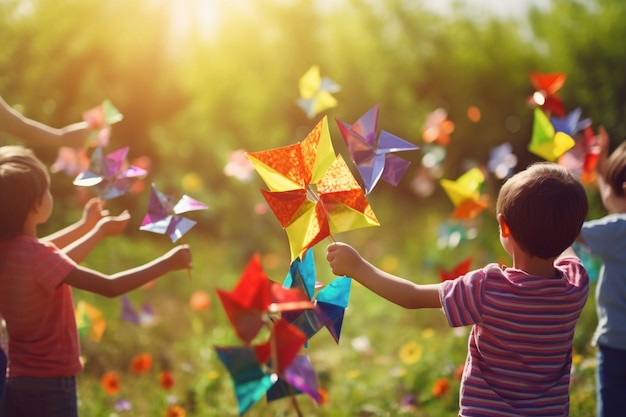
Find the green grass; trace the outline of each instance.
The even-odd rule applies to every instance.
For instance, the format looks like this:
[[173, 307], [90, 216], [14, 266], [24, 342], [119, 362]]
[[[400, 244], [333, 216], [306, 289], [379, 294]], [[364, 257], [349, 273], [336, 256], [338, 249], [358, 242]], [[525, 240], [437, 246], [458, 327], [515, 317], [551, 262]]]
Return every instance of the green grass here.
[[[194, 267], [192, 279], [184, 272], [175, 272], [158, 280], [153, 288], [135, 290], [129, 295], [136, 307], [148, 301], [155, 309], [159, 319], [153, 326], [141, 327], [119, 320], [121, 305], [119, 299], [108, 299], [75, 290], [75, 301], [83, 300], [100, 309], [107, 320], [107, 328], [101, 341], [81, 339], [85, 368], [79, 377], [80, 414], [91, 417], [132, 416], [165, 416], [169, 404], [177, 404], [183, 407], [187, 416], [238, 416], [238, 408], [230, 376], [216, 355], [214, 346], [241, 345], [230, 326], [215, 292], [216, 288], [232, 290], [252, 254], [241, 250], [237, 242], [205, 240], [201, 233], [190, 233], [188, 238], [194, 254]], [[461, 333], [449, 328], [443, 314], [437, 310], [405, 310], [380, 298], [354, 282], [338, 345], [324, 329], [313, 337], [304, 352], [310, 356], [320, 387], [328, 393], [326, 403], [318, 406], [306, 395], [295, 396], [303, 416], [335, 417], [344, 416], [389, 416], [452, 417], [457, 415], [459, 380], [453, 375], [458, 366], [463, 364], [467, 351], [467, 328]], [[473, 253], [476, 267], [499, 256], [497, 239], [479, 238], [462, 248], [443, 249], [399, 236], [390, 236], [375, 228], [351, 232], [345, 236], [377, 265], [418, 282], [438, 282], [437, 265], [448, 266]], [[575, 340], [576, 362], [572, 378], [571, 416], [593, 416], [595, 412], [593, 352], [588, 344], [596, 322], [592, 295], [579, 322]], [[116, 237], [102, 243], [86, 262], [88, 266], [107, 272], [113, 272], [145, 262], [170, 248], [167, 241], [143, 233], [128, 237]], [[290, 398], [268, 402], [263, 398], [252, 406], [246, 416], [297, 416], [295, 407]], [[285, 254], [261, 253], [265, 271], [271, 280], [282, 282], [289, 267], [288, 250], [284, 239]], [[204, 312], [193, 311], [188, 304], [191, 293], [199, 289], [207, 291], [212, 297], [212, 306]], [[314, 248], [318, 281], [327, 282], [334, 278], [324, 260], [325, 242]], [[138, 376], [130, 371], [131, 358], [145, 351], [153, 357], [152, 370]], [[109, 397], [99, 381], [106, 371], [114, 371], [120, 376], [121, 388], [118, 394]], [[424, 242], [431, 242], [436, 231], [432, 221], [405, 227], [403, 234], [421, 233]], [[170, 370], [176, 380], [168, 391], [160, 386], [159, 377], [161, 370]], [[435, 397], [431, 390], [441, 377], [449, 381], [450, 388], [443, 396]], [[133, 404], [131, 411], [116, 411], [115, 404], [122, 398]], [[401, 350], [412, 345], [414, 364], [403, 361]], [[402, 407], [402, 401], [409, 396], [415, 398], [414, 406]]]

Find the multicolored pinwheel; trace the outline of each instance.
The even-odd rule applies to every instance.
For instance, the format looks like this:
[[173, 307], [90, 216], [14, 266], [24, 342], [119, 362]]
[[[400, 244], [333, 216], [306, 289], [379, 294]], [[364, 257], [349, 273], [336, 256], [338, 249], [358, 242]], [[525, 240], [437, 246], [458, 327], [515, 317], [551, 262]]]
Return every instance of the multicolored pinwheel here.
[[339, 341], [345, 310], [348, 304], [352, 280], [346, 277], [338, 277], [327, 285], [322, 287], [314, 297], [315, 289], [320, 287], [316, 279], [316, 273], [312, 249], [308, 249], [302, 260], [299, 258], [292, 262], [289, 272], [282, 285], [289, 288], [301, 288], [314, 303], [314, 308], [297, 312], [288, 312], [282, 315], [283, 318], [304, 332], [308, 340], [323, 327], [327, 328], [336, 343]]
[[123, 147], [104, 156], [102, 146], [97, 146], [91, 155], [89, 167], [86, 171], [81, 172], [73, 181], [74, 185], [88, 187], [94, 187], [100, 198], [106, 200], [118, 197], [127, 193], [130, 189], [136, 180], [141, 178], [147, 175], [147, 171], [134, 165], [130, 165], [127, 161], [127, 156], [129, 151], [129, 147]]
[[155, 323], [156, 319], [154, 310], [150, 304], [145, 303], [140, 310], [134, 307], [127, 295], [123, 295], [121, 298], [122, 309], [120, 317], [123, 320], [138, 326], [147, 326]]
[[319, 67], [314, 65], [299, 79], [299, 87], [300, 97], [297, 101], [298, 106], [306, 113], [310, 120], [323, 111], [336, 106], [338, 103], [332, 94], [340, 91], [340, 86], [333, 81], [325, 77], [321, 78]]
[[75, 309], [75, 314], [79, 335], [82, 337], [88, 337], [95, 342], [99, 342], [101, 340], [107, 325], [106, 321], [101, 311], [81, 299]]
[[555, 162], [564, 153], [575, 145], [574, 139], [569, 135], [561, 131], [556, 131], [546, 114], [540, 108], [534, 108], [534, 120], [531, 141], [528, 146], [528, 150], [533, 153], [550, 162]]
[[528, 98], [528, 102], [534, 107], [537, 106], [558, 117], [565, 117], [565, 111], [563, 103], [557, 92], [561, 89], [565, 82], [566, 78], [566, 74], [561, 72], [551, 73], [540, 73], [532, 71], [530, 75], [531, 83], [535, 90], [532, 95]]
[[377, 104], [352, 125], [337, 119], [337, 123], [352, 160], [360, 173], [365, 186], [365, 194], [369, 194], [380, 179], [394, 186], [398, 185], [409, 166], [410, 162], [394, 155], [395, 152], [417, 150], [419, 147], [392, 134], [383, 130], [378, 134], [378, 125], [379, 105]]
[[287, 233], [290, 245], [292, 261], [314, 245], [332, 234], [359, 228], [380, 225], [366, 198], [365, 194], [341, 156], [335, 154], [328, 128], [327, 118], [325, 116], [301, 143], [259, 152], [249, 152], [247, 155], [270, 190], [261, 190], [268, 204]]
[[188, 212], [209, 209], [206, 205], [184, 194], [177, 203], [174, 203], [174, 198], [164, 194], [157, 190], [155, 184], [152, 184], [151, 192], [148, 205], [148, 211], [141, 224], [140, 230], [148, 231], [159, 234], [167, 234], [173, 243], [177, 241], [194, 226], [197, 222], [179, 215]]
[[[281, 398], [283, 392], [288, 392], [292, 397], [295, 406], [299, 411], [295, 397], [295, 390], [309, 394], [318, 402], [320, 401], [316, 380], [308, 359], [299, 359], [299, 352], [308, 339], [302, 331], [281, 317], [285, 312], [306, 310], [314, 307], [308, 296], [299, 288], [286, 288], [268, 279], [262, 268], [259, 256], [254, 254], [232, 292], [227, 292], [217, 288], [217, 292], [231, 324], [239, 338], [246, 344], [242, 347], [215, 347], [220, 359], [230, 372], [238, 402], [240, 415], [244, 414], [252, 405], [267, 393], [269, 399]], [[265, 326], [270, 330], [270, 337], [265, 343], [251, 345]], [[271, 394], [269, 390], [280, 382]]]
[[108, 146], [111, 129], [111, 125], [119, 122], [123, 120], [123, 116], [119, 111], [109, 100], [105, 100], [103, 103], [83, 113], [83, 119], [92, 131], [86, 142], [86, 147], [99, 146]]
[[488, 201], [486, 196], [481, 192], [485, 182], [485, 176], [480, 168], [472, 168], [455, 180], [441, 179], [440, 183], [446, 193], [455, 206], [455, 210], [452, 217], [458, 219], [470, 219], [475, 217], [488, 206]]

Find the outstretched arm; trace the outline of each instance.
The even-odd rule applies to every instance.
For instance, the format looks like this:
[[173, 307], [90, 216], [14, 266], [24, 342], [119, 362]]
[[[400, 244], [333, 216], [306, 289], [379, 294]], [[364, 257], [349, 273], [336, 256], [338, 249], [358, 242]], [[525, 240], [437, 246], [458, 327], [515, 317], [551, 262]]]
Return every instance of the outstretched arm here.
[[0, 129], [12, 135], [29, 143], [43, 145], [80, 147], [84, 145], [90, 133], [90, 130], [86, 122], [79, 122], [68, 125], [61, 128], [54, 128], [26, 117], [11, 107], [0, 96]]
[[191, 264], [192, 258], [190, 248], [186, 245], [181, 245], [172, 249], [162, 256], [148, 263], [141, 266], [111, 275], [107, 275], [78, 265], [65, 279], [64, 283], [76, 288], [95, 293], [104, 296], [112, 298], [122, 295], [142, 286], [151, 281], [167, 273], [172, 271], [191, 268]]
[[329, 245], [327, 251], [327, 259], [334, 274], [338, 276], [345, 276], [353, 278], [378, 295], [398, 305], [409, 309], [428, 308], [440, 308], [439, 291], [440, 284], [430, 284], [420, 285], [380, 270], [361, 257], [355, 249], [345, 243], [337, 242]]

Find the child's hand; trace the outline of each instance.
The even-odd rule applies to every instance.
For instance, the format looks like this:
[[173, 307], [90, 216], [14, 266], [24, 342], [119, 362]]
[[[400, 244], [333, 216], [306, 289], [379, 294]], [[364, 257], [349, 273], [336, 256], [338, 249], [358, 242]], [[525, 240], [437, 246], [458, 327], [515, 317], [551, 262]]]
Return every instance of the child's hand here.
[[101, 218], [96, 226], [103, 237], [107, 237], [117, 235], [121, 233], [126, 227], [129, 221], [130, 217], [130, 213], [126, 210], [117, 216], [108, 216]]
[[86, 224], [89, 229], [93, 228], [101, 219], [109, 214], [108, 210], [104, 210], [104, 206], [105, 202], [98, 198], [91, 198], [85, 205], [83, 211], [82, 220], [84, 224]]
[[327, 260], [331, 267], [333, 273], [337, 276], [342, 276], [353, 277], [354, 273], [362, 263], [363, 259], [357, 251], [349, 245], [341, 242], [334, 242], [327, 247]]
[[169, 263], [171, 270], [192, 269], [192, 256], [191, 251], [188, 245], [184, 244], [175, 247], [168, 252], [163, 256], [164, 260]]

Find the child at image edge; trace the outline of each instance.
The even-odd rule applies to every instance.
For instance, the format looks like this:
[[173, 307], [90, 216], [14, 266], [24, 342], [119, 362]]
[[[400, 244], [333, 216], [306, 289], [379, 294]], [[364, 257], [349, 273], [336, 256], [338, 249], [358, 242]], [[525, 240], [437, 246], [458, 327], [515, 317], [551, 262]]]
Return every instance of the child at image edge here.
[[573, 337], [577, 320], [587, 299], [589, 283], [587, 274], [580, 260], [570, 246], [577, 238], [588, 211], [587, 197], [581, 184], [564, 168], [552, 163], [536, 163], [509, 178], [500, 190], [496, 206], [501, 244], [513, 261], [512, 268], [491, 264], [454, 279], [437, 284], [417, 284], [382, 271], [361, 257], [357, 251], [347, 244], [338, 242], [328, 245], [327, 258], [334, 274], [353, 278], [380, 296], [404, 308], [441, 308], [451, 326], [472, 326], [460, 391], [460, 416], [569, 416], [569, 388]]
[[186, 245], [178, 246], [147, 264], [111, 275], [107, 275], [78, 265], [102, 238], [119, 234], [126, 226], [130, 217], [127, 211], [113, 218], [102, 211], [98, 199], [91, 199], [85, 207], [82, 220], [44, 239], [37, 239], [36, 228], [47, 221], [52, 211], [53, 200], [49, 190], [49, 176], [44, 165], [27, 149], [21, 146], [2, 146], [0, 150], [0, 314], [5, 318], [9, 341], [9, 371], [3, 404], [4, 417], [28, 416], [49, 417], [77, 417], [76, 375], [82, 370], [71, 286], [108, 297], [116, 297], [139, 287], [169, 272], [191, 267], [191, 252]]
[[588, 221], [583, 224], [579, 241], [594, 255], [600, 258], [603, 265], [600, 272], [595, 294], [598, 323], [592, 342], [597, 348], [596, 384], [597, 396], [597, 417], [622, 417], [626, 415], [626, 194], [626, 142], [622, 142], [607, 159], [609, 140], [606, 131], [600, 130], [598, 135], [601, 152], [597, 167], [599, 189], [603, 204], [608, 213], [604, 218]]

